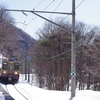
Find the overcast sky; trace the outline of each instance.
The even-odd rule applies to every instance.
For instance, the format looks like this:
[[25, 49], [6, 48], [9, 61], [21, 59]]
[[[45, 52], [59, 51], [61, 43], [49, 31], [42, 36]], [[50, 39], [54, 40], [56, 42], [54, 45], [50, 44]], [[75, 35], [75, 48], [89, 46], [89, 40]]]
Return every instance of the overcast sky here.
[[[7, 6], [8, 9], [14, 9], [27, 10], [31, 10], [35, 9], [33, 10], [48, 11], [54, 11], [65, 12], [70, 13], [72, 10], [72, 0], [0, 0], [0, 4], [2, 4], [6, 6]], [[99, 11], [100, 7], [100, 0], [75, 0], [76, 2], [76, 20], [82, 21], [88, 24], [99, 25], [100, 23], [100, 15]], [[29, 34], [34, 37], [37, 37], [34, 34], [37, 30], [43, 26], [44, 20], [38, 17], [37, 17], [31, 13], [27, 13], [27, 16], [26, 16], [23, 14], [19, 12], [11, 12], [12, 16], [16, 19], [17, 25], [19, 27], [25, 31]], [[68, 15], [65, 16], [65, 15], [43, 14], [40, 13], [41, 15], [47, 17], [45, 18], [50, 18], [51, 15], [51, 18], [63, 16], [64, 18]], [[23, 23], [25, 24], [20, 24]], [[66, 19], [68, 19], [67, 17]]]

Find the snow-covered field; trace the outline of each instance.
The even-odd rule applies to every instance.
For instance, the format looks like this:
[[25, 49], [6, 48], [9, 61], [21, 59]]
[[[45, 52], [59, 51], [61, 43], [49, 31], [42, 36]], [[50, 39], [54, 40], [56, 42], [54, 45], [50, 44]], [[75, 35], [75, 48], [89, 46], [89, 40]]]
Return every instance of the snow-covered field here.
[[[18, 84], [15, 85], [15, 87], [21, 92], [19, 93], [14, 89], [13, 85], [9, 84], [7, 86], [9, 92], [12, 97], [16, 100], [70, 100], [71, 93], [66, 91], [57, 91], [49, 90], [41, 89], [35, 86], [34, 87], [34, 82], [32, 86], [30, 82], [29, 84], [26, 80], [25, 82], [23, 77], [21, 77]], [[75, 97], [71, 100], [100, 100], [100, 92], [98, 92], [90, 90], [84, 90], [78, 91], [77, 89], [76, 93], [76, 97]], [[5, 87], [5, 85], [1, 84], [5, 89], [7, 91]], [[21, 95], [22, 93], [25, 97], [25, 98]], [[4, 100], [5, 99], [0, 99], [0, 100]]]

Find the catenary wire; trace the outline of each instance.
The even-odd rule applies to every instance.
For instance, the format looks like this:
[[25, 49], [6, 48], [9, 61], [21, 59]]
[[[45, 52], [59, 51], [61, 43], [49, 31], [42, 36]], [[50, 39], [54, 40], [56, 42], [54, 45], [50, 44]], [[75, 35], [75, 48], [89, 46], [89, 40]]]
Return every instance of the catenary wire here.
[[[86, 0], [81, 1], [78, 5], [77, 5], [75, 9], [76, 9]], [[54, 11], [56, 11], [58, 7], [59, 7], [63, 0], [61, 0], [61, 1], [55, 9]], [[62, 21], [64, 21], [69, 15], [65, 17]], [[53, 13], [48, 17], [50, 18], [51, 17]], [[43, 25], [40, 27], [43, 27], [44, 23]]]
[[[80, 2], [75, 8], [76, 9], [86, 0], [84, 0]], [[61, 21], [63, 21], [67, 18], [68, 18], [69, 15], [68, 15]]]
[[[60, 2], [54, 10], [53, 12], [55, 12], [57, 9], [61, 4], [63, 0], [60, 1]], [[50, 14], [49, 18], [48, 19], [52, 16], [52, 15], [54, 13]], [[41, 26], [42, 27], [43, 27], [45, 23]]]
[[[49, 7], [55, 0], [53, 0], [51, 3], [42, 10], [43, 11]], [[38, 17], [36, 16], [26, 25], [28, 25], [34, 20]]]
[[[38, 16], [36, 16], [27, 24], [25, 24], [25, 23], [27, 19], [27, 16], [24, 22], [25, 26], [26, 25], [24, 29], [25, 31], [26, 27]], [[51, 5], [55, 0], [53, 0], [48, 6], [43, 9], [43, 11]], [[35, 9], [44, 1], [42, 0], [41, 0], [38, 5], [33, 9]], [[54, 11], [59, 7], [63, 0], [61, 0], [61, 1], [55, 9]], [[81, 3], [79, 4], [78, 5], [75, 9], [79, 7], [85, 0], [81, 1], [83, 2], [79, 2]], [[69, 15], [65, 17], [62, 21], [64, 21]], [[50, 17], [52, 14], [49, 16]], [[42, 27], [44, 24], [41, 26]]]
[[43, 11], [49, 7], [52, 3], [54, 3], [55, 0], [53, 0], [48, 6], [43, 9]]
[[[28, 25], [34, 20], [38, 17], [36, 16], [25, 26], [24, 31]], [[60, 2], [54, 10], [53, 12], [55, 12], [59, 6], [60, 6], [63, 1], [63, 0], [60, 1]], [[55, 0], [53, 0], [48, 6], [43, 9], [43, 11], [49, 7]], [[51, 17], [53, 13], [48, 17], [50, 18]], [[44, 24], [41, 26], [42, 27]], [[25, 21], [24, 20], [24, 22], [25, 22]]]
[[[32, 9], [34, 10], [44, 1], [42, 0]], [[24, 29], [24, 31], [27, 26], [27, 24], [25, 24], [28, 17], [30, 13], [26, 16], [26, 17], [24, 21], [25, 26], [26, 25]]]
[[[55, 8], [53, 12], [55, 12], [57, 9], [61, 4], [63, 0], [61, 0], [57, 7]], [[48, 17], [50, 18], [51, 17], [53, 13]]]
[[41, 0], [38, 5], [34, 8], [32, 9], [34, 10], [44, 1], [42, 0]]
[[[62, 53], [55, 56], [53, 56], [47, 59], [44, 60], [47, 60], [53, 59], [67, 53], [71, 52], [72, 49], [71, 49], [69, 50], [68, 50]], [[80, 45], [74, 48], [75, 49], [76, 49], [82, 46]]]

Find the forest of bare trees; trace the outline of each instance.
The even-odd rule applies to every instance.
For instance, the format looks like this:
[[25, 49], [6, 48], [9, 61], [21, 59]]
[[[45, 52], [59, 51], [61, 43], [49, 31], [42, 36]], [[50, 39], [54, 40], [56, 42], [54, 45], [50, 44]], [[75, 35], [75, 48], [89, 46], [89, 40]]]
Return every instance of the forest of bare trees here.
[[[37, 80], [39, 84], [39, 87], [46, 87], [51, 90], [65, 90], [69, 91], [71, 82], [70, 83], [71, 75], [70, 77], [71, 67], [71, 35], [63, 30], [59, 27], [47, 22], [42, 29], [38, 32], [39, 36], [39, 40], [37, 42], [34, 47], [34, 52], [33, 50], [34, 55], [33, 59], [34, 59], [36, 74]], [[75, 31], [76, 37], [76, 74], [77, 72], [76, 79], [76, 83], [79, 89], [89, 89], [100, 90], [100, 82], [99, 77], [100, 69], [99, 64], [100, 66], [100, 34], [100, 30], [99, 26], [96, 26], [88, 25], [82, 22], [77, 22], [76, 20], [76, 27]], [[58, 19], [57, 23], [71, 30], [71, 23], [68, 21], [63, 22], [59, 20]]]

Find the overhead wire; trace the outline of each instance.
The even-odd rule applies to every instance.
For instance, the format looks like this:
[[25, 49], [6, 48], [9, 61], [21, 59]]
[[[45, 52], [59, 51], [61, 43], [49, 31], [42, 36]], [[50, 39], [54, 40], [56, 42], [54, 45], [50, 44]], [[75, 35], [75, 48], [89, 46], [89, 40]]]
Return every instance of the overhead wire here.
[[76, 9], [86, 0], [84, 0], [78, 4], [75, 9]]
[[[44, 60], [47, 60], [53, 59], [67, 53], [71, 52], [72, 49], [71, 49], [69, 50], [68, 50], [62, 53], [55, 56], [53, 56], [47, 59]], [[76, 49], [82, 46], [80, 45], [82, 44], [79, 45], [73, 49]]]
[[[75, 8], [76, 9], [86, 0], [84, 0], [80, 2]], [[67, 18], [68, 18], [69, 15], [68, 15], [61, 21], [63, 21]]]
[[49, 7], [52, 3], [54, 3], [55, 0], [53, 0], [48, 6], [43, 9], [43, 11]]
[[[27, 22], [29, 23], [25, 26], [24, 31], [26, 28], [31, 22], [37, 18], [37, 16], [36, 16], [29, 22]], [[54, 10], [53, 12], [55, 12], [59, 6], [60, 6], [63, 1], [63, 0], [60, 1], [60, 2]], [[43, 11], [49, 7], [55, 0], [54, 0], [41, 11]], [[37, 7], [41, 4], [43, 0], [34, 8], [35, 10], [36, 8]], [[48, 17], [50, 18], [51, 17], [53, 13]], [[24, 23], [26, 22], [25, 20]], [[42, 27], [44, 24], [41, 26]]]
[[[51, 1], [53, 2], [49, 2], [51, 3], [45, 7], [42, 11], [43, 11], [49, 7], [55, 0]], [[37, 18], [37, 16], [36, 16], [26, 25], [29, 25], [33, 20]]]
[[[32, 9], [34, 10], [44, 1], [42, 0]], [[30, 13], [26, 16], [26, 17], [24, 21], [24, 25], [25, 24], [28, 17]], [[26, 24], [26, 25], [24, 29], [24, 31], [27, 26], [29, 24]]]
[[[37, 16], [36, 16], [27, 24], [26, 25], [25, 22], [26, 24], [26, 21], [27, 19], [28, 15], [25, 20], [23, 25], [24, 25], [24, 23], [25, 25], [24, 31], [26, 28]], [[35, 6], [37, 7], [33, 8], [33, 10], [37, 8], [43, 1], [44, 0], [42, 0]], [[53, 0], [48, 6], [43, 9], [43, 11], [49, 7], [55, 0]], [[56, 7], [54, 11], [57, 11], [55, 10], [59, 7], [63, 0], [61, 0], [57, 7]], [[83, 0], [83, 1], [79, 3], [77, 7], [74, 9], [76, 9], [86, 0]], [[64, 21], [69, 15], [65, 17], [62, 21]], [[48, 17], [50, 18], [53, 13]], [[42, 24], [41, 28], [43, 26]]]
[[[60, 2], [54, 10], [53, 12], [55, 12], [57, 9], [61, 4], [63, 0], [60, 1]], [[76, 9], [86, 0], [84, 0], [78, 4], [75, 9]], [[50, 5], [51, 5], [52, 2], [44, 9], [44, 10]], [[64, 21], [69, 15], [63, 19]], [[53, 13], [48, 17], [50, 18], [51, 17]], [[44, 24], [41, 26], [42, 27]], [[53, 0], [53, 1], [54, 1], [55, 0]]]
[[[63, 0], [60, 1], [60, 2], [54, 10], [53, 12], [55, 12], [57, 9], [61, 4]], [[52, 12], [48, 18], [49, 19], [52, 15], [53, 14]], [[45, 25], [43, 24], [41, 27], [43, 27]]]
[[32, 9], [34, 10], [44, 1], [42, 0], [41, 0], [39, 4], [34, 8]]
[[[25, 30], [28, 25], [34, 20], [38, 17], [36, 15], [31, 21], [27, 23], [23, 30]], [[55, 0], [51, 1], [53, 2], [49, 2], [51, 3], [47, 5], [49, 6], [47, 6], [42, 10], [43, 11], [49, 7]], [[33, 9], [33, 10], [37, 8], [43, 1], [43, 0], [34, 8]], [[26, 21], [25, 19], [24, 24]], [[26, 17], [26, 19], [27, 19], [27, 18]]]
[[[57, 7], [55, 8], [53, 12], [55, 12], [57, 9], [61, 4], [63, 0], [61, 0]], [[51, 17], [53, 13], [49, 16], [50, 17]]]

